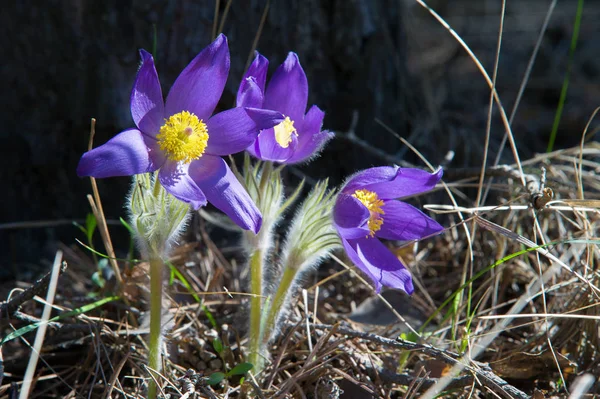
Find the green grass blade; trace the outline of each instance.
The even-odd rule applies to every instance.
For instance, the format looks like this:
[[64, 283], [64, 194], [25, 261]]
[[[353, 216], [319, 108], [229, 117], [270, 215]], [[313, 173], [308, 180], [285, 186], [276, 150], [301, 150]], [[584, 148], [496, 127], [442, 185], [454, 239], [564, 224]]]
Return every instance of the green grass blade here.
[[555, 116], [550, 137], [548, 143], [547, 152], [551, 152], [553, 150], [555, 141], [565, 102], [570, 78], [571, 71], [574, 55], [577, 45], [583, 11], [584, 0], [579, 0], [577, 10], [569, 53], [569, 57], [567, 65], [567, 69], [560, 95], [559, 102]]
[[507, 255], [493, 264], [478, 272], [470, 279], [467, 281], [447, 298], [425, 322], [420, 328], [418, 332], [422, 333], [427, 325], [449, 304], [454, 301], [458, 294], [470, 284], [478, 279], [489, 271], [507, 261], [524, 254], [535, 251], [542, 248], [545, 248], [561, 244], [576, 244], [574, 243], [600, 245], [600, 240], [570, 239], [571, 240], [556, 241], [532, 247], [529, 247], [520, 251]]
[[232, 369], [225, 375], [228, 377], [235, 375], [244, 375], [253, 368], [253, 364], [246, 362], [238, 364]]
[[[78, 243], [85, 248], [91, 252], [103, 258], [110, 259], [112, 258], [107, 255], [99, 252], [95, 250], [89, 246], [83, 243], [79, 240], [75, 239], [77, 243]], [[113, 258], [119, 261], [141, 263], [142, 261], [143, 260], [135, 259], [131, 259]]]
[[173, 278], [177, 278], [184, 286], [192, 296], [197, 303], [201, 304], [201, 307], [207, 317], [213, 328], [218, 329], [218, 325], [215, 318], [205, 305], [200, 297], [193, 289], [191, 285], [187, 280], [183, 274], [170, 262], [166, 262], [170, 269], [171, 273], [170, 285], [173, 281]]
[[102, 306], [106, 304], [121, 299], [117, 296], [111, 296], [81, 307], [61, 314], [44, 322], [37, 322], [21, 328], [15, 331], [10, 333], [0, 341], [0, 347], [7, 342], [22, 336], [23, 335], [38, 328], [40, 326], [51, 322], [55, 322], [63, 319], [68, 317], [77, 316], [88, 312]]

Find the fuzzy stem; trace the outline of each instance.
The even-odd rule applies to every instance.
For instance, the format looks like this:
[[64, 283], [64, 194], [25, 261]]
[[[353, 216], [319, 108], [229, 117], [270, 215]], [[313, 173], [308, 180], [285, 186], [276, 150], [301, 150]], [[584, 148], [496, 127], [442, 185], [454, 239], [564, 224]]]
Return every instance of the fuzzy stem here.
[[270, 306], [263, 331], [263, 345], [266, 345], [271, 337], [272, 332], [276, 322], [286, 301], [287, 297], [295, 279], [298, 269], [286, 265], [277, 290]]
[[[163, 280], [162, 276], [163, 266], [163, 262], [161, 258], [155, 255], [151, 255], [150, 260], [150, 297], [150, 318], [149, 359], [149, 367], [156, 372], [161, 372], [161, 359], [160, 354], [161, 332], [162, 298], [162, 290]], [[148, 393], [148, 399], [155, 399], [157, 395], [157, 387], [152, 377], [149, 382]]]
[[261, 341], [261, 316], [262, 294], [262, 263], [263, 252], [259, 249], [255, 249], [250, 260], [251, 286], [251, 293], [252, 294], [250, 301], [250, 345], [249, 362], [253, 364], [255, 372], [260, 370], [262, 362], [259, 350], [260, 350], [259, 346]]

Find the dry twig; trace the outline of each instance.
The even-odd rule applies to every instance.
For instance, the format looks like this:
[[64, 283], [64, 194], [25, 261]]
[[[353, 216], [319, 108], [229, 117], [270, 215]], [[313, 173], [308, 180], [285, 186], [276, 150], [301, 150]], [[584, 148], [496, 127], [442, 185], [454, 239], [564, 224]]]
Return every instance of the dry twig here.
[[[395, 340], [379, 336], [375, 334], [355, 331], [348, 328], [335, 325], [312, 324], [311, 327], [314, 329], [330, 331], [335, 328], [337, 333], [391, 347], [398, 349], [421, 353], [442, 361], [451, 365], [459, 364], [460, 358], [458, 354], [426, 344], [422, 344], [406, 341], [399, 338]], [[501, 378], [494, 374], [490, 367], [486, 364], [478, 362], [472, 362], [473, 365], [464, 365], [464, 368], [479, 378], [482, 385], [488, 388], [493, 392], [502, 397], [514, 399], [525, 399], [530, 397], [528, 395], [509, 384]], [[464, 386], [471, 385], [473, 376], [469, 376], [469, 378], [452, 378], [452, 385], [459, 385], [464, 382]], [[395, 380], [409, 382], [403, 375], [384, 373], [388, 380]], [[432, 379], [431, 383], [437, 382], [437, 379]]]
[[[47, 290], [52, 276], [52, 272], [49, 272], [41, 278], [37, 280], [34, 284], [8, 300], [0, 303], [0, 320], [12, 317], [24, 303], [40, 295]], [[63, 262], [58, 270], [59, 276], [67, 270], [67, 263]]]

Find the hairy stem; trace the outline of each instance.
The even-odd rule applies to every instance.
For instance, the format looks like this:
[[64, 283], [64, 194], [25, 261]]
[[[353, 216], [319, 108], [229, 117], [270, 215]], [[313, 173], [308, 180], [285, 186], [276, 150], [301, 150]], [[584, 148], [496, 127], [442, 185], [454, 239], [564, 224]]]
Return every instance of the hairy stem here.
[[[150, 259], [150, 274], [151, 284], [150, 297], [150, 318], [149, 359], [149, 368], [159, 373], [161, 369], [160, 347], [161, 341], [161, 326], [162, 304], [162, 279], [163, 263], [162, 258], [152, 255]], [[157, 387], [152, 377], [149, 382], [148, 395], [148, 399], [155, 399], [157, 395]]]
[[263, 254], [262, 249], [255, 249], [250, 259], [251, 286], [250, 313], [250, 335], [249, 333], [250, 345], [249, 362], [253, 364], [255, 372], [258, 372], [262, 363], [261, 357], [259, 352], [261, 339], [261, 316], [262, 294], [262, 276], [263, 272], [262, 268]]
[[297, 268], [286, 266], [276, 292], [269, 309], [263, 331], [263, 344], [267, 343], [271, 337], [272, 332], [276, 322], [286, 301], [287, 297], [297, 273]]

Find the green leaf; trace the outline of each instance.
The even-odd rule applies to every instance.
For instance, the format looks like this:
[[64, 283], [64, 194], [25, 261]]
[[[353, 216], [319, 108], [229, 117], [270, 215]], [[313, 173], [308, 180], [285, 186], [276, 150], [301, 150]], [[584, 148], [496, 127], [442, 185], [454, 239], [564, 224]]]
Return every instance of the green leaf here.
[[[173, 265], [172, 267], [170, 267], [170, 273], [168, 285], [170, 286], [174, 283], [176, 275], [175, 274], [176, 269]], [[172, 265], [168, 265], [170, 266]]]
[[[91, 246], [86, 245], [79, 240], [75, 239], [76, 242], [85, 248], [89, 251], [103, 258], [110, 259], [112, 258], [107, 255], [99, 252], [90, 247]], [[143, 260], [135, 259], [131, 259], [131, 260], [120, 258], [113, 258], [119, 261], [130, 261], [136, 263], [141, 263], [142, 261]]]
[[464, 334], [461, 340], [460, 346], [459, 353], [465, 353], [468, 347], [469, 339], [470, 335], [470, 331], [468, 329]]
[[213, 345], [214, 350], [219, 354], [221, 354], [223, 351], [223, 345], [221, 340], [218, 337], [214, 339], [212, 343]]
[[112, 296], [81, 307], [77, 309], [69, 311], [52, 318], [45, 322], [37, 322], [27, 326], [21, 328], [9, 334], [0, 341], [0, 347], [9, 341], [18, 338], [25, 334], [38, 328], [40, 325], [58, 321], [68, 317], [80, 315], [95, 309], [104, 305], [110, 302], [112, 302], [121, 298], [117, 296]]
[[95, 217], [92, 213], [88, 213], [86, 217], [85, 227], [86, 229], [86, 234], [88, 241], [91, 241], [95, 230], [97, 226], [97, 221]]
[[122, 225], [129, 231], [132, 236], [134, 236], [136, 233], [132, 226], [126, 221], [121, 217], [119, 219]]
[[187, 280], [183, 274], [177, 269], [177, 267], [170, 262], [167, 261], [166, 264], [169, 266], [171, 275], [170, 277], [169, 284], [172, 285], [175, 278], [177, 278], [184, 286], [192, 296], [197, 303], [200, 303], [201, 301], [200, 297], [193, 291], [191, 284]]
[[169, 282], [170, 286], [173, 282], [173, 279], [176, 278], [181, 282], [192, 296], [196, 302], [201, 304], [201, 308], [205, 313], [211, 324], [213, 328], [218, 330], [218, 325], [215, 318], [205, 305], [203, 304], [201, 299], [199, 295], [193, 290], [191, 285], [182, 273], [171, 263], [167, 261], [166, 264], [169, 266], [171, 274]]
[[225, 378], [225, 374], [221, 372], [214, 372], [216, 373], [212, 373], [208, 378], [206, 382], [210, 385], [216, 385], [220, 383]]
[[244, 375], [253, 368], [253, 364], [248, 362], [244, 362], [244, 363], [237, 364], [234, 368], [227, 373], [227, 376], [240, 375]]
[[405, 341], [410, 342], [417, 343], [420, 337], [416, 334], [413, 332], [404, 332], [400, 334], [400, 338]]

